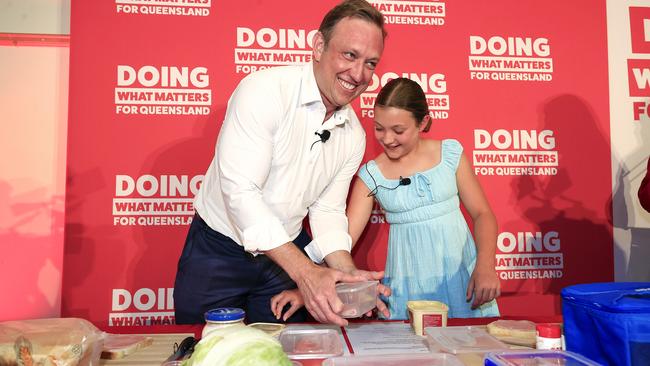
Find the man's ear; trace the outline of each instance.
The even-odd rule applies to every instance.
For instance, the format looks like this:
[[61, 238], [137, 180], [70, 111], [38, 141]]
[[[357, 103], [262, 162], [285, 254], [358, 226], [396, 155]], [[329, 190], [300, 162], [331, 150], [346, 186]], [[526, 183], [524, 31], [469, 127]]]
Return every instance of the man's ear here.
[[325, 40], [323, 35], [321, 32], [317, 32], [314, 37], [313, 40], [313, 59], [317, 62], [319, 62], [323, 52], [324, 52], [325, 46]]

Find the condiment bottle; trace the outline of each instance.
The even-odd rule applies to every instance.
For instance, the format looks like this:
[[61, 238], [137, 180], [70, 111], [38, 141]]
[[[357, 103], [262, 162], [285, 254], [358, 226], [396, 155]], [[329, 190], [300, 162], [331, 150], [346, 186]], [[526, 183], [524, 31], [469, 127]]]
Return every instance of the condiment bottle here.
[[245, 311], [239, 308], [215, 308], [217, 309], [212, 309], [204, 313], [204, 318], [206, 323], [202, 331], [202, 339], [209, 333], [214, 330], [239, 324], [244, 325]]
[[546, 323], [542, 324], [536, 324], [536, 348], [544, 350], [562, 350], [562, 334], [560, 326], [557, 324]]

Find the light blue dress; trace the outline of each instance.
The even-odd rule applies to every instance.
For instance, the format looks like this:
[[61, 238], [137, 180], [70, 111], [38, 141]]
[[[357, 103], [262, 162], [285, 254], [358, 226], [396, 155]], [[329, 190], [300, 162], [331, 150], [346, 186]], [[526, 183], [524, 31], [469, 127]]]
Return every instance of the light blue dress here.
[[410, 185], [399, 185], [398, 179], [385, 179], [374, 160], [362, 166], [358, 174], [371, 192], [378, 186], [376, 198], [385, 212], [385, 218], [390, 225], [384, 283], [392, 289], [392, 294], [387, 300], [392, 319], [408, 319], [407, 300], [434, 300], [443, 302], [449, 306], [448, 317], [462, 318], [499, 316], [498, 306], [494, 300], [474, 310], [465, 299], [468, 283], [476, 261], [476, 245], [461, 210], [456, 181], [456, 172], [463, 148], [457, 140], [442, 140], [440, 163], [434, 167], [410, 176]]

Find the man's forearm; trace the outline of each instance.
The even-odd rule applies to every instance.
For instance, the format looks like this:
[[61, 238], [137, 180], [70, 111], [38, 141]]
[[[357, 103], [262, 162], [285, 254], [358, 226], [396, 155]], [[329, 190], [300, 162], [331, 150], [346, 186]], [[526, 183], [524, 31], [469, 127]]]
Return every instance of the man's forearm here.
[[309, 271], [310, 271], [315, 264], [299, 250], [293, 242], [288, 242], [276, 248], [264, 252], [266, 255], [283, 269], [284, 269], [294, 282], [298, 283], [300, 278], [301, 278]]
[[326, 263], [327, 263], [328, 267], [336, 269], [344, 272], [349, 273], [357, 269], [354, 263], [351, 254], [347, 251], [343, 250], [339, 250], [333, 252], [329, 254], [324, 258]]

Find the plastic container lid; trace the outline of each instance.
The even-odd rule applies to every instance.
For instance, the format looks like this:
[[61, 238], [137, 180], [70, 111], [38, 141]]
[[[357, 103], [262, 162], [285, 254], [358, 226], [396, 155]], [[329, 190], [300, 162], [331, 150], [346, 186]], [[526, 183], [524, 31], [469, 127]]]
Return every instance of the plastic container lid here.
[[484, 352], [496, 351], [509, 348], [505, 344], [487, 333], [484, 329], [471, 326], [456, 326], [454, 327], [431, 327], [425, 328], [429, 347], [432, 352], [444, 352], [456, 354], [462, 353], [477, 352], [486, 353]]
[[550, 351], [537, 350], [533, 351], [506, 351], [489, 353], [485, 355], [485, 366], [516, 366], [539, 365], [559, 365], [582, 366], [601, 366], [599, 364], [575, 353], [564, 351]]
[[229, 322], [230, 321], [235, 321], [242, 320], [245, 316], [245, 311], [239, 308], [217, 308], [215, 309], [211, 309], [204, 313], [204, 317], [206, 321], [212, 321], [216, 322], [223, 321]]
[[322, 366], [382, 366], [405, 365], [432, 366], [462, 366], [464, 365], [456, 356], [448, 354], [403, 354], [381, 355], [374, 355], [350, 356], [330, 358], [323, 362]]
[[378, 281], [363, 281], [365, 282], [344, 283], [340, 283], [336, 284], [336, 292], [341, 294], [346, 293], [352, 293], [364, 291], [373, 286], [377, 285]]
[[343, 354], [343, 346], [338, 332], [332, 329], [295, 329], [287, 328], [280, 334], [279, 339], [284, 351], [290, 359], [321, 359], [338, 356]]
[[649, 314], [650, 305], [650, 282], [608, 282], [606, 283], [597, 283], [581, 284], [569, 286], [562, 289], [561, 294], [563, 300], [584, 305], [598, 308], [599, 310], [617, 313], [634, 313]]
[[548, 338], [561, 338], [561, 329], [558, 324], [546, 323], [536, 324], [537, 335], [541, 337]]

